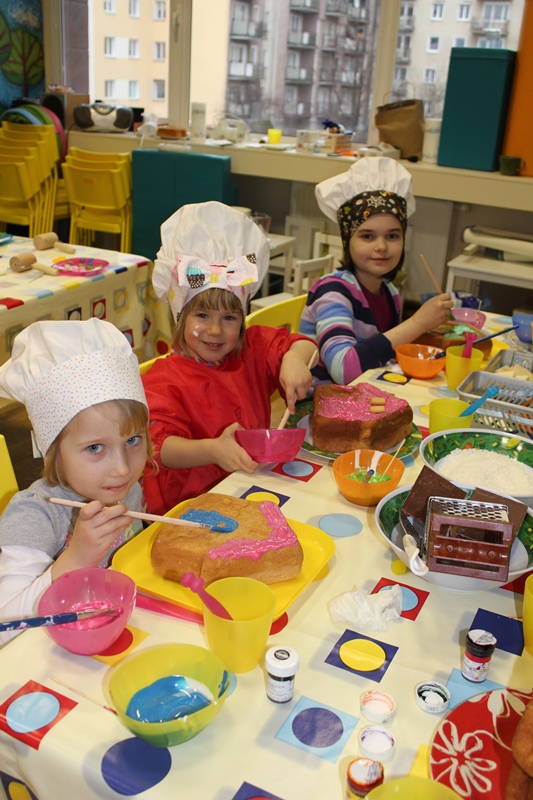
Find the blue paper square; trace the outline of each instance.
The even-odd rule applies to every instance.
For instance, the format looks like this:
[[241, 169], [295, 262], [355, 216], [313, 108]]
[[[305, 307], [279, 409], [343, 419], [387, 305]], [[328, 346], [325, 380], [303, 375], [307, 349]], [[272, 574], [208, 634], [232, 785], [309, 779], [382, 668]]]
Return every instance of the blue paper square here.
[[324, 662], [379, 683], [384, 676], [399, 648], [350, 630], [345, 630]]
[[280, 797], [246, 782], [244, 782], [231, 800], [283, 800]]
[[[278, 506], [281, 508], [290, 498], [290, 497], [268, 489], [255, 485], [253, 485], [241, 495], [241, 499], [245, 499], [250, 498], [250, 500], [270, 500], [274, 502], [278, 499]], [[261, 497], [254, 498], [254, 495], [261, 495]]]
[[486, 692], [506, 688], [503, 685], [487, 680], [477, 683], [465, 679], [459, 669], [453, 668], [446, 685], [450, 693], [450, 702], [448, 707], [449, 711], [467, 700], [475, 696]]
[[274, 737], [335, 764], [360, 719], [307, 697], [302, 696]]
[[524, 648], [524, 643], [523, 630], [521, 621], [483, 609], [478, 609], [469, 630], [479, 629], [488, 631], [496, 637], [497, 641], [496, 648], [500, 650], [520, 656]]

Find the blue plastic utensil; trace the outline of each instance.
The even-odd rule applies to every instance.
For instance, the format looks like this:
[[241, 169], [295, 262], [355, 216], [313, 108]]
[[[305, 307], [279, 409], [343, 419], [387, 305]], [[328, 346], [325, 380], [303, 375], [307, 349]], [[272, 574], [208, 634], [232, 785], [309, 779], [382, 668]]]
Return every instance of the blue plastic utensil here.
[[96, 608], [78, 611], [66, 612], [51, 615], [23, 618], [22, 619], [0, 622], [0, 632], [11, 631], [47, 626], [58, 625], [76, 622], [96, 617], [115, 617], [122, 612], [123, 608], [106, 608], [100, 609]]
[[459, 417], [463, 417], [472, 415], [487, 399], [494, 397], [498, 394], [499, 390], [496, 386], [490, 386], [486, 391], [479, 399], [472, 403], [469, 407], [459, 414]]
[[[503, 329], [491, 334], [484, 337], [478, 339], [473, 342], [473, 346], [475, 347], [475, 345], [493, 338], [509, 332], [516, 329], [519, 325], [513, 325], [513, 326]], [[445, 349], [444, 351], [433, 356], [431, 358], [435, 359], [439, 359], [445, 357], [446, 353]]]
[[233, 619], [225, 607], [214, 597], [204, 589], [204, 579], [191, 572], [185, 572], [181, 580], [181, 585], [189, 588], [198, 595], [206, 607], [214, 614], [224, 619]]

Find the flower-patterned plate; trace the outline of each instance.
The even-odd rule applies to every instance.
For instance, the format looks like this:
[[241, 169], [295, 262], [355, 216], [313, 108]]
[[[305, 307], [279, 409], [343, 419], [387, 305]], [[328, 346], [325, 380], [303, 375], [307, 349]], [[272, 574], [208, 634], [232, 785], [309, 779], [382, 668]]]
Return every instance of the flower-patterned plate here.
[[533, 696], [533, 690], [520, 690], [507, 688], [490, 691], [467, 700], [448, 713], [437, 728], [430, 746], [430, 773], [432, 778], [454, 790], [461, 797], [470, 800], [504, 800], [506, 786], [513, 759], [511, 747], [516, 728], [526, 706]]
[[[334, 461], [341, 454], [335, 452], [323, 450], [317, 447], [313, 443], [310, 421], [314, 402], [311, 400], [297, 404], [295, 414], [289, 417], [285, 427], [296, 428], [305, 428], [307, 434], [301, 447], [309, 453], [327, 461]], [[422, 436], [418, 427], [413, 422], [411, 432], [405, 439], [400, 450], [397, 454], [397, 458], [401, 459], [416, 453], [422, 441]], [[396, 452], [397, 448], [396, 446], [386, 451], [392, 454]]]

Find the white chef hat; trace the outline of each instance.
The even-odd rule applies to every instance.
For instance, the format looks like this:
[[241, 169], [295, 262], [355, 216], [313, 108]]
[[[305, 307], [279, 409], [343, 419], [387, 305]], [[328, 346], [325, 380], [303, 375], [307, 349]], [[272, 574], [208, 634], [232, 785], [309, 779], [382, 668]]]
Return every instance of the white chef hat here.
[[212, 201], [183, 206], [161, 225], [162, 246], [157, 255], [152, 278], [153, 287], [159, 299], [170, 304], [175, 320], [185, 305], [193, 296], [210, 288], [220, 288], [231, 292], [240, 299], [246, 314], [246, 301], [257, 292], [267, 271], [269, 262], [269, 243], [261, 228], [242, 212], [218, 202]]
[[383, 191], [390, 192], [405, 200], [407, 218], [415, 211], [415, 202], [412, 190], [412, 176], [397, 160], [385, 157], [370, 157], [366, 156], [355, 162], [345, 173], [328, 179], [318, 184], [315, 189], [315, 194], [320, 208], [326, 216], [334, 221], [338, 221], [338, 212], [342, 205], [353, 198], [365, 192], [372, 192]]
[[0, 367], [0, 396], [17, 400], [25, 404], [34, 432], [40, 452], [45, 455], [53, 441], [73, 417], [81, 411], [96, 404], [115, 399], [133, 399], [147, 405], [137, 359], [127, 339], [113, 324], [94, 318], [84, 321], [42, 321], [34, 323], [20, 332], [15, 338], [11, 358]]

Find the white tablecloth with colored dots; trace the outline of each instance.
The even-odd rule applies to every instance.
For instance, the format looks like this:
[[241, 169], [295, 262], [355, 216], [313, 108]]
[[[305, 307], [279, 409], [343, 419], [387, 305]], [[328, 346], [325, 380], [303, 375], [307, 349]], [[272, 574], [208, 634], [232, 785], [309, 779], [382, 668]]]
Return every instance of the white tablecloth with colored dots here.
[[[195, 738], [179, 746], [155, 748], [132, 736], [109, 707], [107, 684], [112, 670], [128, 654], [171, 641], [207, 646], [203, 625], [136, 607], [124, 635], [110, 654], [94, 657], [73, 656], [55, 645], [44, 628], [28, 630], [0, 651], [0, 785], [8, 799], [35, 798], [42, 800], [135, 797], [150, 800], [303, 800], [344, 800], [347, 764], [361, 755], [358, 734], [371, 723], [361, 714], [361, 694], [371, 689], [381, 690], [395, 697], [396, 714], [385, 724], [396, 740], [394, 754], [384, 762], [385, 780], [409, 774], [438, 777], [467, 799], [503, 798], [502, 779], [510, 767], [510, 739], [533, 687], [533, 656], [524, 650], [521, 624], [522, 584], [476, 592], [451, 592], [404, 571], [378, 529], [374, 510], [350, 504], [337, 489], [330, 460], [301, 449], [297, 461], [262, 466], [252, 475], [235, 472], [215, 490], [251, 500], [274, 499], [288, 519], [314, 526], [331, 536], [336, 550], [315, 580], [306, 586], [274, 626], [267, 644], [294, 647], [300, 658], [293, 700], [279, 705], [267, 698], [263, 663], [247, 673], [231, 676], [230, 692], [218, 716]], [[382, 630], [359, 629], [330, 620], [328, 602], [359, 587], [369, 595], [399, 583], [402, 596], [402, 616]], [[474, 626], [496, 631], [498, 642], [485, 683], [470, 683], [461, 674], [466, 632]], [[423, 406], [446, 390], [443, 376], [428, 382], [388, 383], [388, 388], [411, 402], [421, 437], [427, 424]], [[425, 680], [445, 684], [451, 695], [447, 713], [427, 713], [415, 702], [415, 687]], [[412, 485], [422, 465], [416, 450], [406, 460], [402, 486]], [[383, 369], [364, 374], [363, 379], [385, 389]]]
[[62, 273], [57, 276], [44, 274], [35, 269], [19, 273], [12, 271], [9, 264], [12, 257], [33, 250], [32, 239], [17, 236], [3, 244], [0, 238], [0, 365], [10, 357], [14, 338], [24, 328], [37, 320], [84, 320], [94, 316], [111, 322], [125, 334], [141, 362], [169, 352], [171, 329], [168, 306], [157, 301], [151, 282], [153, 263], [144, 257], [97, 248], [75, 245], [76, 254], [66, 254], [53, 249], [36, 252], [38, 262], [48, 266], [58, 266], [67, 260], [73, 260], [72, 274]]

